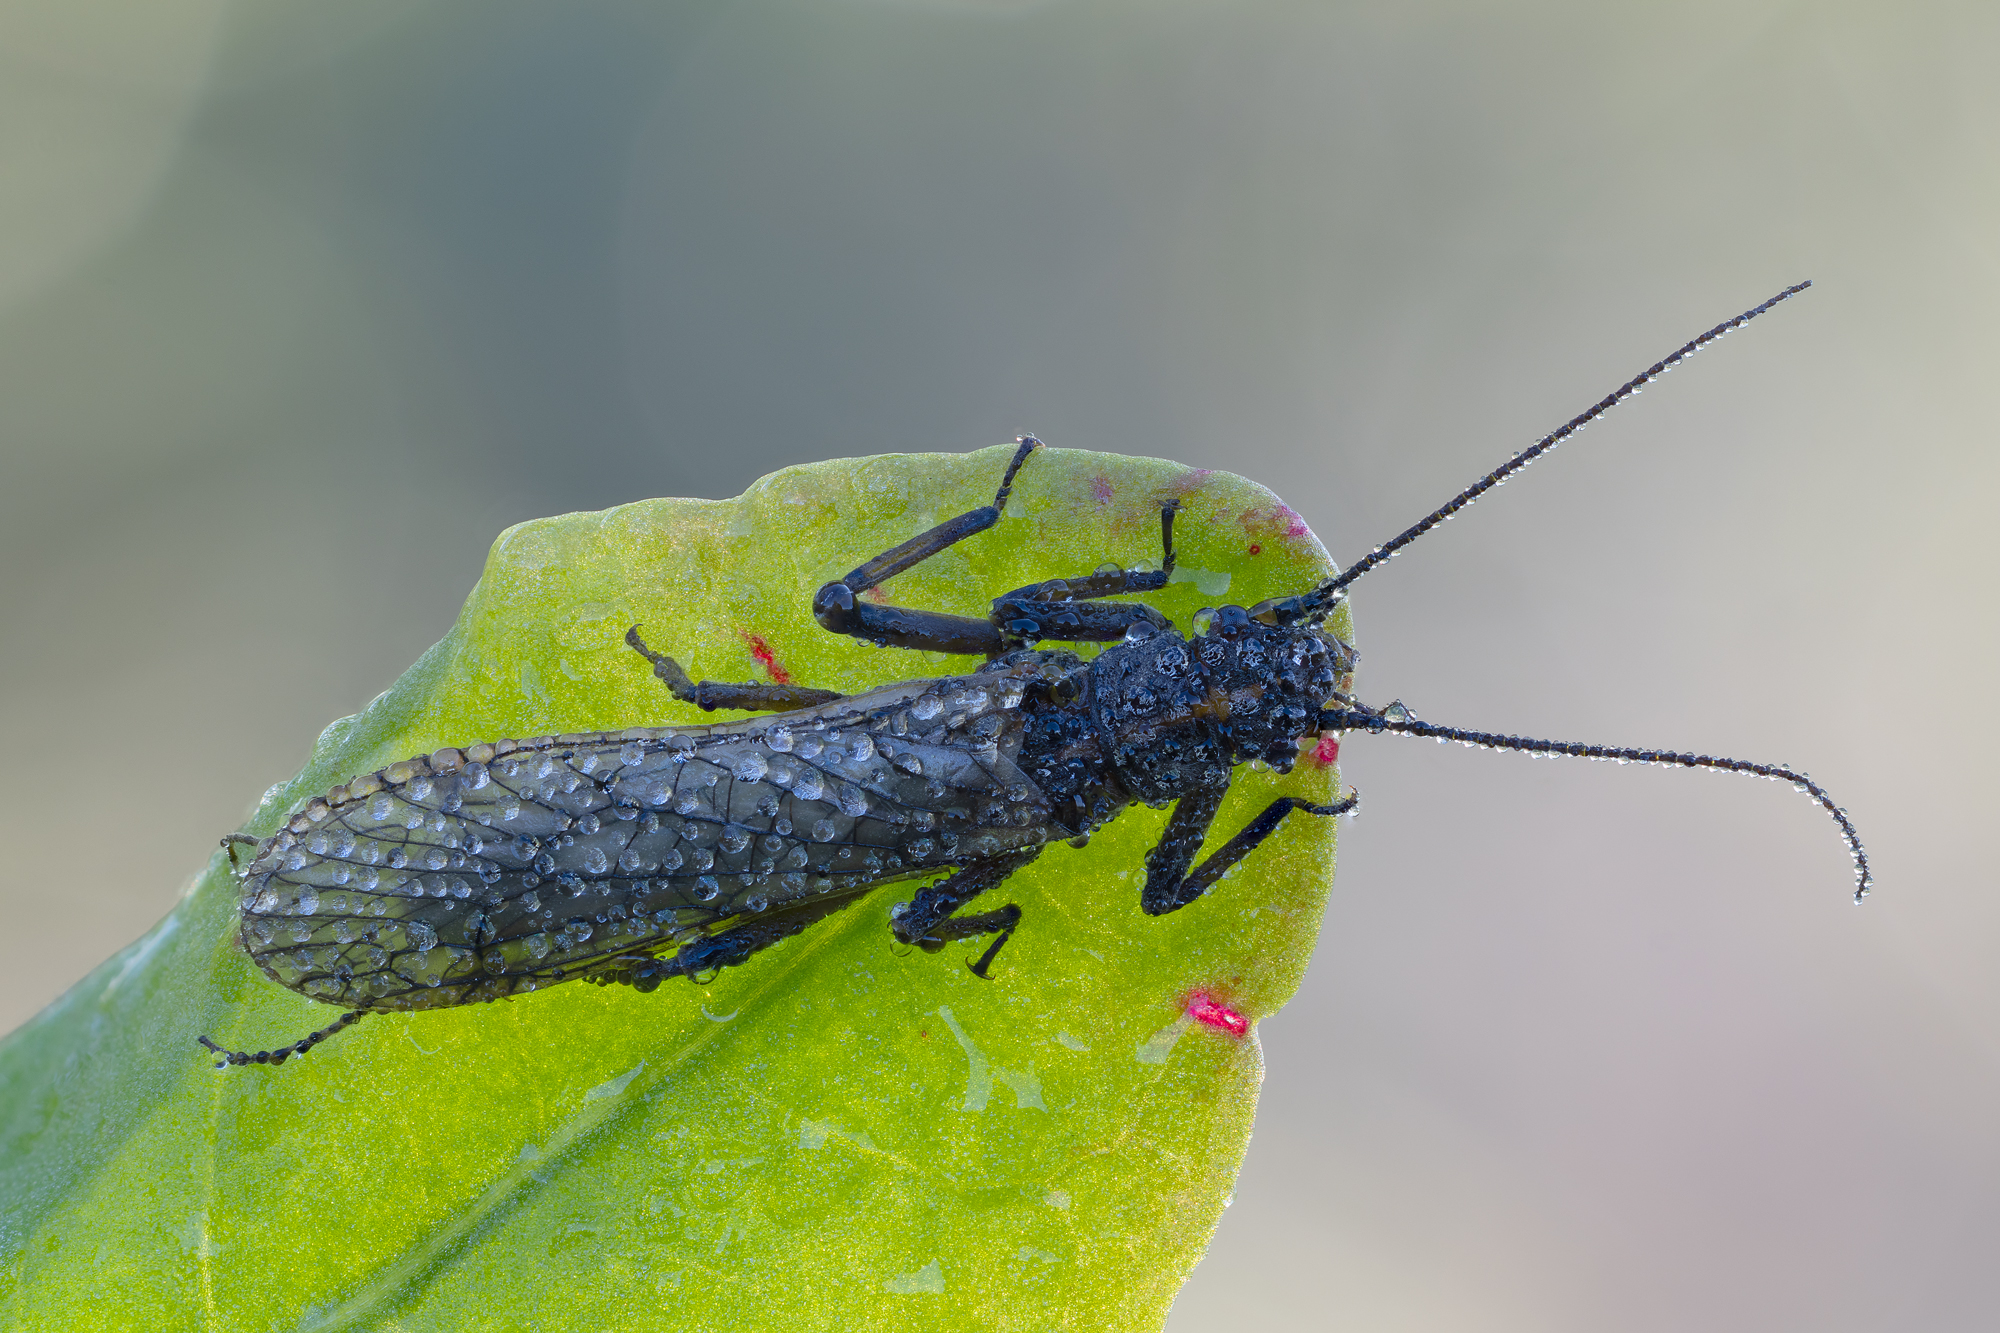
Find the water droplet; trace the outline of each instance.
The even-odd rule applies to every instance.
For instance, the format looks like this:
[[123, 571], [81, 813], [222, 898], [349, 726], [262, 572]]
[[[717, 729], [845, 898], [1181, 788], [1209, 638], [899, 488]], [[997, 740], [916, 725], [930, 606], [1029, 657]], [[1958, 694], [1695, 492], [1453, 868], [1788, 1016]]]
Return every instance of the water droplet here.
[[599, 847], [591, 847], [586, 852], [583, 859], [584, 870], [592, 874], [603, 874], [609, 869], [609, 860], [604, 849]]
[[521, 943], [531, 958], [538, 960], [545, 958], [549, 953], [551, 946], [550, 937], [545, 933], [538, 932], [524, 938]]
[[738, 759], [733, 766], [732, 771], [737, 780], [752, 782], [762, 779], [768, 770], [768, 763], [760, 754], [752, 753]]
[[843, 813], [857, 818], [867, 813], [869, 805], [866, 795], [857, 787], [848, 786], [843, 788], [837, 795], [837, 801]]
[[795, 796], [803, 800], [811, 801], [820, 799], [824, 792], [824, 784], [822, 776], [815, 770], [807, 770], [799, 775], [793, 789]]
[[924, 694], [912, 703], [909, 710], [912, 716], [922, 720], [929, 720], [938, 716], [943, 711], [944, 703], [934, 694]]
[[772, 751], [782, 753], [790, 752], [793, 748], [794, 740], [792, 729], [786, 725], [773, 726], [766, 735], [766, 743]]
[[693, 895], [697, 901], [706, 902], [711, 901], [718, 895], [720, 888], [717, 879], [711, 875], [703, 875], [696, 879], [693, 886]]
[[838, 836], [837, 826], [829, 819], [822, 818], [816, 821], [812, 827], [811, 834], [813, 840], [818, 843], [830, 843]]
[[849, 753], [852, 762], [859, 764], [867, 762], [875, 756], [875, 745], [873, 739], [864, 733], [856, 736], [850, 744]]
[[423, 921], [412, 921], [407, 924], [407, 932], [412, 948], [426, 952], [437, 944], [436, 930]]
[[721, 836], [719, 845], [723, 852], [734, 855], [743, 852], [749, 845], [751, 838], [747, 831], [737, 828], [731, 828]]

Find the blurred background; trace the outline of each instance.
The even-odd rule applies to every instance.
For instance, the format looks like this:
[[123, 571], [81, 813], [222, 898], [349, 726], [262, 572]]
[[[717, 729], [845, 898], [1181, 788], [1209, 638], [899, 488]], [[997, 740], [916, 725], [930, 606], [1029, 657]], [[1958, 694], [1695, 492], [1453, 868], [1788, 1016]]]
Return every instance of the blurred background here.
[[2000, 909], [1985, 822], [1996, 802], [1994, 361], [2000, 357], [2000, 10], [1977, 4], [1228, 3], [521, 0], [179, 0], [171, 5], [0, 4], [0, 889], [0, 1025], [16, 1025], [154, 922], [263, 790], [446, 631], [503, 525], [657, 494], [725, 497], [785, 463], [877, 451], [974, 449], [1033, 429], [1054, 445], [1166, 456], [1273, 486], [1346, 562], [1687, 338], [1805, 276], [1820, 285], [1683, 369], [1356, 589], [1365, 697], [1402, 697], [1429, 720], [1570, 739], [1690, 748], [1806, 766], [1853, 811], [1882, 882], [1859, 911], [1832, 824], [1784, 787], [1718, 776], [1559, 763], [1357, 736], [1343, 768], [1365, 794], [1305, 992], [1262, 1028], [1271, 1074], [1239, 1192], [1170, 1329], [1565, 1330], [1988, 1328], [2000, 1293]]

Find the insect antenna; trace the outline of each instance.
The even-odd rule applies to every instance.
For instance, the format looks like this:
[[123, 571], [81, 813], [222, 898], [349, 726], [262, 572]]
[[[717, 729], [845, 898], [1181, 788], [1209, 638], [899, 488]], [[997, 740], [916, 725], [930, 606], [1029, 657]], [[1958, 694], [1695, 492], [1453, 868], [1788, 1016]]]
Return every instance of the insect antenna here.
[[1323, 623], [1349, 585], [1531, 463], [1703, 348], [1810, 287], [1810, 280], [1789, 287], [1760, 304], [1696, 337], [1668, 356], [1656, 362], [1579, 415], [1489, 473], [1388, 542], [1378, 546], [1334, 578], [1295, 599], [1287, 599], [1287, 620], [1303, 619], [1310, 624]]
[[253, 1052], [234, 1051], [221, 1047], [205, 1035], [197, 1037], [199, 1044], [221, 1057], [215, 1067], [221, 1069], [231, 1065], [262, 1064], [281, 1064], [292, 1055], [305, 1053], [321, 1042], [360, 1020], [367, 1011], [349, 1010], [333, 1023], [292, 1044], [272, 1050]]
[[1363, 730], [1378, 733], [1386, 731], [1491, 749], [1744, 773], [1789, 783], [1812, 798], [1832, 816], [1845, 840], [1856, 871], [1855, 903], [1861, 903], [1874, 884], [1866, 852], [1851, 819], [1824, 789], [1804, 774], [1790, 768], [1721, 757], [1666, 751], [1553, 741], [1440, 726], [1418, 721], [1400, 702], [1378, 712], [1364, 709], [1326, 709], [1319, 714], [1319, 731]]

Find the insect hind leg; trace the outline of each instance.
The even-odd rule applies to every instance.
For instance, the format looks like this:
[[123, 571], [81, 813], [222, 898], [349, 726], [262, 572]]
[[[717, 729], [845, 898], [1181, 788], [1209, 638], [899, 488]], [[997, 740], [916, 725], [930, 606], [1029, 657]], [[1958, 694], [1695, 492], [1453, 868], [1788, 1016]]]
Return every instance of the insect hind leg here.
[[321, 1042], [359, 1021], [368, 1011], [351, 1009], [335, 1022], [289, 1045], [271, 1050], [252, 1052], [234, 1051], [220, 1046], [205, 1035], [197, 1037], [199, 1044], [221, 1057], [216, 1064], [216, 1069], [251, 1064], [281, 1064], [292, 1055], [302, 1055]]
[[751, 711], [785, 712], [834, 701], [844, 697], [837, 691], [798, 686], [753, 682], [735, 683], [708, 681], [694, 682], [673, 657], [652, 650], [639, 635], [639, 625], [627, 630], [626, 643], [652, 663], [655, 676], [664, 683], [676, 698], [710, 712], [718, 708]]

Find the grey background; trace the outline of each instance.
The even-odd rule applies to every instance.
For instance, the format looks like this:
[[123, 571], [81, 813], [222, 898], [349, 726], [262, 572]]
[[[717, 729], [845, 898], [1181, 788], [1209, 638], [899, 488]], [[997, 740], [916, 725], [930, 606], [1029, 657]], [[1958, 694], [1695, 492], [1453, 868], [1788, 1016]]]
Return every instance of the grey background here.
[[1806, 765], [1848, 805], [1871, 843], [1882, 889], [1857, 912], [1835, 831], [1805, 800], [1767, 783], [1353, 739], [1345, 770], [1366, 793], [1304, 993], [1263, 1027], [1271, 1078], [1237, 1198], [1171, 1329], [1576, 1330], [1986, 1328], [2000, 1294], [2000, 1039], [1991, 858], [1996, 319], [1996, 10], [1977, 4], [971, 3], [279, 0], [116, 6], [21, 0], [0, 10], [0, 832], [5, 849], [0, 1022], [16, 1024], [154, 921], [258, 794], [445, 631], [503, 524], [656, 494], [729, 495], [780, 464], [846, 454], [981, 447], [1031, 428], [1056, 443], [1238, 470], [1277, 489], [1349, 560], [1682, 340], [1803, 276], [1820, 287], [1682, 370], [1356, 589], [1365, 693], [1442, 721], [1585, 740], [1679, 746]]

